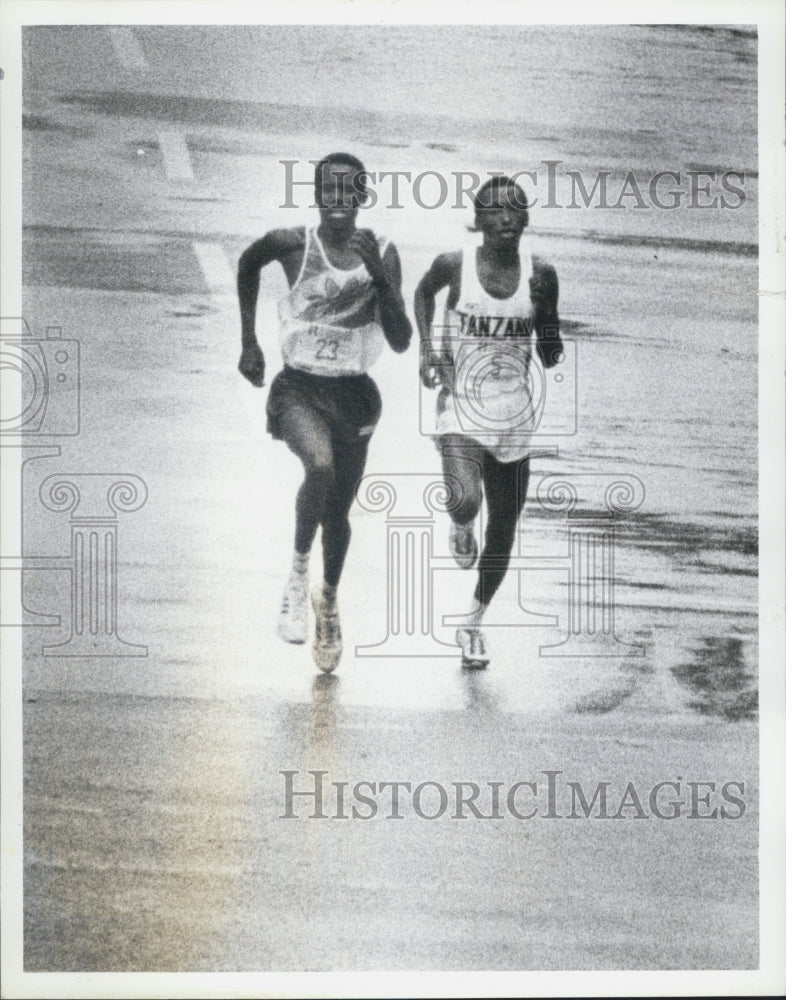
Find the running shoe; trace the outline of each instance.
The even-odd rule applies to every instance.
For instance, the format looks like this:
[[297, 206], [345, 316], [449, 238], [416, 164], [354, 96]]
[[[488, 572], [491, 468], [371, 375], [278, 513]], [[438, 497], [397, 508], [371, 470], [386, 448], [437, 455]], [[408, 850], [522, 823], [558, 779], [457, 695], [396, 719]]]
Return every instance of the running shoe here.
[[474, 524], [460, 525], [452, 521], [449, 538], [449, 545], [451, 553], [457, 565], [463, 569], [468, 569], [475, 565], [478, 554], [478, 545], [474, 533]]
[[293, 572], [290, 575], [283, 593], [280, 611], [277, 624], [277, 635], [286, 642], [296, 644], [302, 644], [306, 642], [308, 631], [308, 574]]
[[341, 630], [338, 610], [335, 603], [329, 605], [325, 602], [320, 588], [315, 588], [311, 596], [312, 605], [315, 615], [315, 633], [312, 651], [314, 660], [319, 670], [325, 673], [330, 673], [337, 668], [343, 650]]
[[490, 660], [485, 637], [483, 631], [477, 627], [462, 626], [457, 629], [456, 636], [456, 643], [462, 648], [462, 667], [468, 669], [485, 669]]

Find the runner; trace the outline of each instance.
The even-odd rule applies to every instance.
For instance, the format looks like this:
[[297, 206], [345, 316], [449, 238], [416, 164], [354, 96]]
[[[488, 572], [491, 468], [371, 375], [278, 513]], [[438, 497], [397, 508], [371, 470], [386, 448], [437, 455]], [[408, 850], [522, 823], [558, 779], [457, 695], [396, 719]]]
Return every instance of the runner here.
[[268, 432], [285, 442], [303, 464], [305, 477], [296, 497], [296, 518], [293, 565], [284, 592], [277, 630], [286, 642], [304, 643], [308, 632], [308, 559], [318, 526], [322, 527], [323, 583], [310, 595], [316, 619], [313, 655], [319, 669], [328, 673], [337, 667], [343, 649], [336, 594], [350, 538], [349, 512], [356, 488], [364, 470], [369, 441], [382, 411], [377, 385], [367, 373], [387, 342], [396, 353], [407, 349], [412, 331], [401, 295], [401, 267], [395, 246], [366, 229], [355, 228], [359, 207], [367, 200], [364, 165], [354, 156], [336, 152], [324, 158], [315, 169], [315, 193], [320, 215], [319, 227], [272, 230], [249, 247], [239, 259], [238, 282], [242, 332], [240, 371], [255, 387], [264, 385], [265, 361], [254, 330], [260, 269], [275, 260], [282, 265], [291, 290], [279, 303], [281, 349], [285, 366], [272, 382], [267, 403]]
[[[485, 493], [487, 509], [485, 544], [478, 565], [478, 578], [470, 609], [456, 635], [464, 667], [484, 669], [490, 660], [486, 637], [480, 627], [487, 609], [506, 573], [528, 485], [530, 440], [536, 426], [539, 403], [532, 390], [533, 341], [545, 368], [558, 363], [562, 351], [557, 310], [558, 284], [555, 269], [519, 246], [529, 218], [525, 192], [508, 177], [496, 176], [482, 185], [475, 197], [475, 230], [482, 234], [482, 245], [438, 256], [415, 290], [415, 313], [422, 342], [421, 379], [427, 389], [442, 385], [437, 402], [437, 446], [441, 452], [444, 478], [453, 496], [449, 542], [454, 559], [463, 568], [472, 568], [479, 554], [473, 526]], [[431, 336], [436, 293], [448, 287], [442, 342], [437, 346]]]

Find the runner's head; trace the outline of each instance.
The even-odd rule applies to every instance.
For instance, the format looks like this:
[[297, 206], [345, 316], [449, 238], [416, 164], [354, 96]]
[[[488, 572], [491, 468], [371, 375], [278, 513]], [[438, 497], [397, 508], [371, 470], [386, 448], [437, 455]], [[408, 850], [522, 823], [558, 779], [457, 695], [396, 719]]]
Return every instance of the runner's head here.
[[337, 232], [353, 229], [360, 205], [367, 201], [366, 183], [367, 173], [363, 164], [357, 157], [347, 153], [330, 153], [315, 166], [315, 199], [319, 209], [323, 226]]
[[508, 176], [502, 175], [493, 177], [484, 183], [473, 197], [475, 209], [475, 230], [483, 233], [485, 242], [491, 242], [501, 248], [508, 245], [517, 246], [522, 233], [529, 221], [527, 197], [523, 189]]

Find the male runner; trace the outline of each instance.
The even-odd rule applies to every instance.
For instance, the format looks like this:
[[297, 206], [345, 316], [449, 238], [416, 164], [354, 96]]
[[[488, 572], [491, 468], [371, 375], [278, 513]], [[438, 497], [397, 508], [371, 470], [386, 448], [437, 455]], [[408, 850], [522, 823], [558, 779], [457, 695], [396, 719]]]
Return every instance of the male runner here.
[[255, 387], [264, 385], [265, 360], [254, 330], [260, 269], [275, 260], [281, 263], [291, 290], [279, 303], [280, 341], [285, 366], [272, 382], [267, 403], [268, 432], [284, 441], [304, 465], [305, 477], [297, 495], [294, 559], [282, 602], [277, 631], [286, 642], [305, 643], [308, 629], [308, 560], [318, 526], [322, 526], [323, 584], [311, 594], [316, 621], [313, 655], [319, 669], [328, 673], [337, 667], [342, 648], [336, 593], [350, 538], [349, 510], [365, 465], [369, 440], [382, 411], [378, 388], [367, 372], [388, 342], [395, 352], [406, 351], [412, 332], [401, 294], [401, 267], [395, 246], [366, 229], [355, 228], [359, 208], [367, 199], [364, 165], [354, 156], [338, 152], [325, 157], [315, 169], [315, 193], [321, 219], [318, 228], [273, 229], [243, 252], [237, 270], [242, 332], [240, 371]]
[[[427, 388], [442, 386], [437, 403], [437, 445], [441, 453], [445, 481], [452, 493], [450, 550], [459, 566], [470, 569], [477, 560], [478, 546], [472, 527], [486, 493], [487, 525], [472, 604], [456, 634], [464, 667], [484, 669], [490, 660], [485, 636], [481, 629], [484, 614], [506, 573], [528, 484], [530, 439], [535, 428], [537, 400], [533, 399], [531, 373], [534, 346], [545, 368], [558, 363], [562, 350], [557, 312], [558, 284], [554, 267], [520, 250], [521, 236], [528, 223], [528, 205], [524, 191], [508, 177], [496, 176], [482, 185], [475, 197], [475, 230], [483, 234], [480, 246], [437, 256], [415, 292], [415, 312], [422, 343], [421, 380]], [[445, 287], [449, 288], [441, 345], [434, 344], [431, 325], [435, 314], [435, 295]]]

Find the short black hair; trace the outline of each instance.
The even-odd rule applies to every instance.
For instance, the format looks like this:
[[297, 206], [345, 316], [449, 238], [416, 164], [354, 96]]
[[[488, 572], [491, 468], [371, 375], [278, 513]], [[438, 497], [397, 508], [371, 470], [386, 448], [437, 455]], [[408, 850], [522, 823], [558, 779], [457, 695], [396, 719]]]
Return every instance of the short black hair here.
[[486, 193], [496, 194], [501, 189], [512, 196], [510, 200], [514, 207], [524, 212], [528, 223], [528, 200], [524, 191], [512, 178], [506, 175], [494, 175], [481, 186], [472, 196], [476, 214], [483, 209], [490, 207], [482, 202]]
[[314, 177], [315, 193], [318, 200], [322, 187], [323, 173], [324, 167], [339, 164], [352, 168], [355, 174], [353, 181], [353, 188], [362, 200], [366, 200], [367, 186], [367, 171], [361, 160], [352, 154], [341, 152], [335, 152], [325, 156], [316, 164]]

